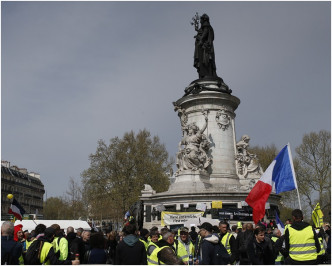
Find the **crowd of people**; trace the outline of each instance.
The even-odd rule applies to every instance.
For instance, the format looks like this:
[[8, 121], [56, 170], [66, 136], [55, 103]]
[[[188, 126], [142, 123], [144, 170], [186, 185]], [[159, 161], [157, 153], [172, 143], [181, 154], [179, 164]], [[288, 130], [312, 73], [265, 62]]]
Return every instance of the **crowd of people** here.
[[296, 209], [292, 213], [292, 219], [287, 220], [283, 235], [272, 220], [268, 225], [262, 222], [256, 225], [249, 223], [239, 223], [230, 227], [226, 221], [221, 221], [217, 227], [206, 222], [199, 226], [197, 233], [195, 227], [188, 228], [184, 227], [172, 231], [166, 227], [159, 229], [155, 226], [149, 230], [144, 228], [138, 231], [134, 223], [127, 223], [121, 232], [110, 231], [102, 232], [86, 231], [81, 228], [68, 227], [65, 233], [57, 223], [47, 228], [44, 224], [38, 224], [35, 229], [30, 232], [23, 230], [22, 225], [15, 226], [10, 222], [4, 222], [1, 227], [1, 264], [16, 265], [47, 264], [57, 265], [100, 264], [127, 265], [157, 265], [161, 264], [176, 265], [207, 265], [240, 264], [251, 265], [296, 264], [330, 264], [330, 227], [327, 223], [323, 228], [316, 228], [303, 221], [303, 215], [301, 210]]

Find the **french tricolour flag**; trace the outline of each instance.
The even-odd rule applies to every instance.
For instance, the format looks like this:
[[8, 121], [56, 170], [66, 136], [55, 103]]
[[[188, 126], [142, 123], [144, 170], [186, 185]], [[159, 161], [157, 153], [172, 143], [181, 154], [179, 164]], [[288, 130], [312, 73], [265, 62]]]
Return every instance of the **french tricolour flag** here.
[[19, 204], [15, 198], [14, 198], [11, 205], [9, 210], [8, 212], [9, 214], [13, 214], [17, 219], [22, 220], [22, 218], [25, 213], [25, 211], [23, 207]]
[[284, 234], [285, 227], [281, 220], [280, 220], [278, 215], [276, 210], [275, 214], [276, 218], [276, 224], [282, 235]]
[[268, 199], [270, 194], [272, 191], [278, 194], [282, 192], [293, 190], [297, 188], [294, 169], [292, 160], [291, 155], [289, 144], [283, 148], [274, 160], [269, 166], [255, 185], [248, 195], [245, 201], [253, 208], [253, 219], [256, 225], [265, 215], [265, 204]]

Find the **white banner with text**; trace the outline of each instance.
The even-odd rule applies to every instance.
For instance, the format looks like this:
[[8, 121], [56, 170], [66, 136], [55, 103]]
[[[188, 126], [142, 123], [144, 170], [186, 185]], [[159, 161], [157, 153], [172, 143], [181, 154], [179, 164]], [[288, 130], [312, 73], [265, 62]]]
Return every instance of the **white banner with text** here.
[[190, 219], [193, 219], [198, 218], [203, 216], [204, 212], [166, 212], [164, 210], [161, 214], [161, 226], [179, 224], [183, 224]]

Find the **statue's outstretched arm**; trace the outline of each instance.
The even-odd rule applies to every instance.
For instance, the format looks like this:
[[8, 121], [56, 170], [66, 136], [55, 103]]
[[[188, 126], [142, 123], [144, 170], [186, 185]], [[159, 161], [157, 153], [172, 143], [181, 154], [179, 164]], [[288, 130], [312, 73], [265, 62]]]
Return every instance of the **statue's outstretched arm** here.
[[203, 133], [207, 127], [208, 119], [208, 117], [209, 116], [205, 115], [205, 123], [201, 130], [199, 131], [202, 135]]

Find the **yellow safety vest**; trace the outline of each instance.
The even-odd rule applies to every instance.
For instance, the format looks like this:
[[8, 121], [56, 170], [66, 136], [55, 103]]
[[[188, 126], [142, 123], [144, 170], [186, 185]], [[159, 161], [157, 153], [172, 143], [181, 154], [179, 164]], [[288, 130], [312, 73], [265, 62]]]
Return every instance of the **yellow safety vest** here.
[[318, 237], [319, 243], [320, 243], [321, 251], [317, 254], [320, 255], [324, 255], [325, 253], [324, 245], [323, 242], [323, 238], [322, 237]]
[[293, 224], [286, 224], [284, 230], [287, 231], [285, 230]]
[[53, 246], [51, 243], [45, 242], [44, 242], [40, 255], [40, 260], [41, 264], [48, 265], [50, 265], [50, 260], [47, 260], [45, 263], [45, 260], [50, 250]]
[[314, 235], [313, 231], [312, 226], [308, 226], [302, 230], [299, 231], [294, 229], [294, 228], [290, 226], [288, 227], [289, 233], [289, 246], [290, 244], [289, 252], [289, 256], [294, 260], [299, 261], [303, 261], [316, 260], [317, 258], [317, 253], [315, 243]]
[[[275, 261], [278, 262], [284, 261], [284, 259], [283, 255], [279, 252], [277, 257]], [[279, 239], [278, 238], [274, 236], [270, 238], [272, 239], [271, 240], [274, 242], [275, 242]]]
[[140, 238], [139, 241], [140, 241], [144, 244], [146, 251], [148, 247], [148, 243], [144, 240]]
[[34, 240], [30, 241], [26, 240], [26, 251], [27, 251], [29, 247]]
[[150, 258], [147, 259], [148, 265], [153, 265], [166, 264], [161, 261], [160, 260], [158, 264], [158, 254], [162, 249], [166, 248], [170, 248], [169, 246], [165, 246], [160, 248], [159, 247], [155, 248], [152, 253], [150, 257]]
[[230, 238], [232, 235], [231, 233], [227, 232], [223, 237], [221, 241], [221, 242], [226, 249], [229, 255], [230, 254], [231, 254], [230, 242]]
[[59, 250], [60, 251], [60, 255], [59, 260], [61, 260], [62, 261], [67, 259], [68, 255], [68, 242], [66, 238], [64, 237], [61, 238], [58, 246], [58, 238], [60, 237], [55, 237], [52, 243], [53, 245], [54, 251], [56, 254]]
[[149, 253], [148, 252], [151, 246], [155, 246], [153, 247], [158, 248], [158, 247], [154, 242], [150, 242], [146, 251], [147, 251], [147, 260], [149, 261], [150, 257], [150, 255], [151, 257], [153, 250], [149, 256]]
[[177, 257], [178, 257], [184, 262], [188, 262], [189, 260], [189, 256], [191, 254], [194, 258], [194, 249], [195, 249], [193, 244], [189, 240], [189, 249], [190, 254], [189, 254], [188, 253], [186, 248], [181, 241], [177, 240], [177, 246], [175, 241], [173, 245], [175, 249]]

